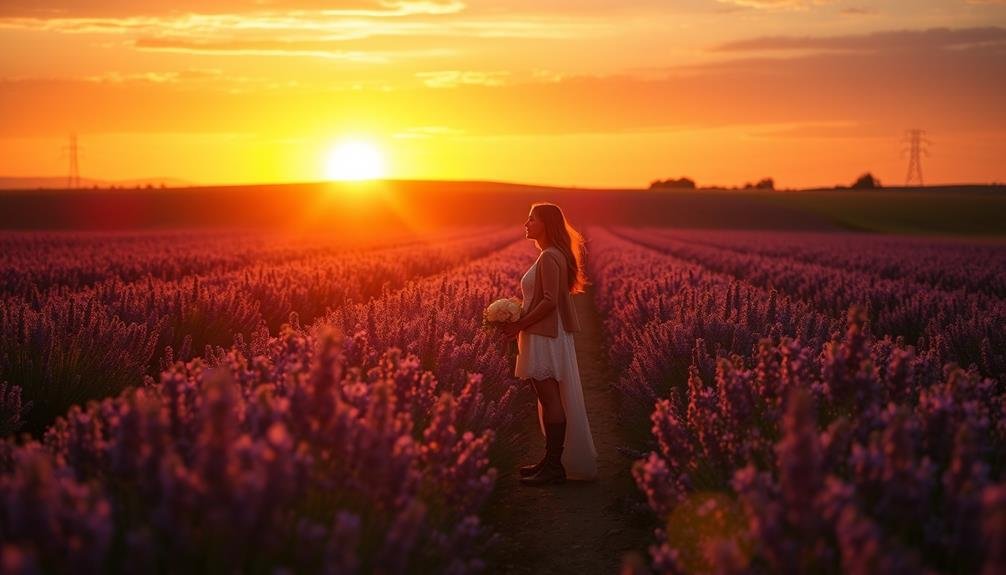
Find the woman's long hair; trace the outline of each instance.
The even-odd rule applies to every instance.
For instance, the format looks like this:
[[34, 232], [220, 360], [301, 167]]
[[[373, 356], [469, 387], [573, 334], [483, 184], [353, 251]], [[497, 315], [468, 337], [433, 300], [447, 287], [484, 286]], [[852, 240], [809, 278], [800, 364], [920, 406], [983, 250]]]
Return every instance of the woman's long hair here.
[[560, 208], [555, 204], [544, 202], [532, 204], [532, 212], [544, 222], [546, 235], [550, 245], [559, 249], [565, 256], [568, 267], [569, 293], [582, 293], [587, 285], [587, 280], [584, 270], [585, 242], [583, 236], [569, 224]]

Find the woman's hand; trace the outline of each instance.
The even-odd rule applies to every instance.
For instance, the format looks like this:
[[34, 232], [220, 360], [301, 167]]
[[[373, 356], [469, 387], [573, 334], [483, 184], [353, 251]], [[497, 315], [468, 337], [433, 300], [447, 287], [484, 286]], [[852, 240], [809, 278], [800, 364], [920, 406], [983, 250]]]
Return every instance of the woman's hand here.
[[516, 338], [519, 332], [523, 330], [519, 321], [505, 324], [501, 327], [500, 331], [504, 339], [511, 339]]

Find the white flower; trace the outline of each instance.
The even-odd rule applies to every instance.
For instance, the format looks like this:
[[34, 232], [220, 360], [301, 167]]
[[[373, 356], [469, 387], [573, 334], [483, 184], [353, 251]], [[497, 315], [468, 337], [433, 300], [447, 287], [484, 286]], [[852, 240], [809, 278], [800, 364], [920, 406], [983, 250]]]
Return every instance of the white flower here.
[[484, 321], [491, 322], [508, 323], [517, 321], [520, 317], [522, 310], [522, 306], [520, 300], [513, 298], [505, 298], [494, 301], [488, 306], [484, 312]]

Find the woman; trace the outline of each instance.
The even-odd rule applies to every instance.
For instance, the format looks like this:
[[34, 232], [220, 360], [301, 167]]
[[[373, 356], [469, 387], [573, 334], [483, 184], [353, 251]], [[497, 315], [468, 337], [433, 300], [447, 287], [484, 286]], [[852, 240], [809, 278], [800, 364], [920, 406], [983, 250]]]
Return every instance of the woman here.
[[586, 413], [575, 353], [573, 333], [580, 329], [571, 294], [581, 293], [586, 282], [583, 266], [583, 237], [568, 223], [559, 207], [549, 203], [536, 203], [532, 207], [525, 225], [527, 238], [534, 240], [541, 251], [536, 261], [521, 279], [523, 306], [521, 318], [504, 330], [505, 338], [517, 337], [518, 349], [515, 376], [532, 384], [537, 394], [539, 421], [546, 443], [545, 457], [536, 464], [520, 467], [521, 482], [530, 486], [564, 482], [567, 477], [574, 479], [594, 479], [596, 475], [596, 454]]

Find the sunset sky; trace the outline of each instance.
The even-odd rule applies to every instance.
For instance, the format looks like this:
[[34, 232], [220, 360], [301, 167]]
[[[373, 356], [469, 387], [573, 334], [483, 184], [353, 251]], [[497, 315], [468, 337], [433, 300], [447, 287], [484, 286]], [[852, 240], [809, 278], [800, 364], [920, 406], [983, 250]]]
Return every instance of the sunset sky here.
[[240, 0], [3, 0], [0, 4], [0, 176], [58, 176], [67, 174], [67, 155], [60, 153], [72, 131], [79, 136], [81, 176], [102, 179], [171, 177], [204, 184], [324, 180], [327, 154], [347, 138], [369, 142], [383, 154], [388, 178], [475, 179], [592, 187], [645, 187], [652, 179], [689, 176], [702, 185], [736, 185], [772, 176], [780, 188], [846, 184], [870, 170], [886, 184], [903, 184], [908, 167], [901, 135], [909, 127], [925, 128], [932, 143], [922, 165], [927, 183], [1006, 181], [1006, 0], [611, 0], [407, 1]]

